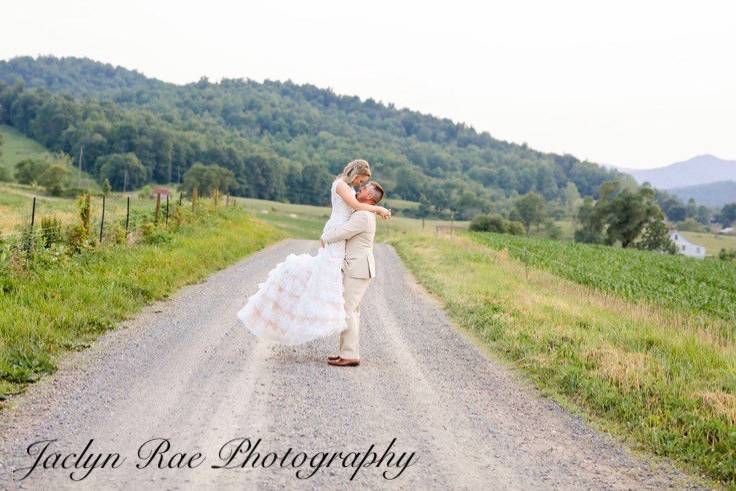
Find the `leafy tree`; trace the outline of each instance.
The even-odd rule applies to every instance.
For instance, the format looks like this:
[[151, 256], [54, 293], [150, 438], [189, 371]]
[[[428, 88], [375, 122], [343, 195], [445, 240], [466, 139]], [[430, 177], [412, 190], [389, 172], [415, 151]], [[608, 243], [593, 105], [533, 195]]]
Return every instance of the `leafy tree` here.
[[664, 191], [656, 190], [655, 193], [657, 202], [661, 209], [669, 221], [676, 222], [683, 221], [688, 215], [688, 209], [677, 196], [671, 195]]
[[694, 199], [690, 198], [687, 203], [686, 208], [686, 212], [687, 218], [693, 218], [697, 217], [698, 213], [698, 208], [696, 203]]
[[62, 194], [64, 181], [68, 176], [70, 172], [69, 167], [55, 162], [54, 164], [48, 165], [39, 177], [37, 183], [46, 188], [47, 192], [53, 196], [59, 196]]
[[49, 163], [46, 161], [38, 159], [24, 159], [15, 164], [15, 180], [19, 183], [28, 185], [37, 184], [40, 177], [45, 171], [49, 167]]
[[569, 217], [575, 217], [579, 201], [581, 200], [581, 196], [574, 182], [567, 182], [564, 192], [564, 202], [566, 211]]
[[616, 194], [606, 194], [596, 205], [597, 211], [604, 219], [607, 224], [605, 242], [610, 245], [620, 240], [623, 248], [631, 247], [647, 225], [654, 221], [663, 220], [663, 215], [655, 201], [655, 193], [653, 189], [644, 186], [637, 193], [625, 188]]
[[604, 225], [603, 218], [600, 213], [596, 213], [595, 204], [592, 198], [586, 197], [583, 202], [578, 208], [577, 215], [577, 221], [580, 225], [580, 228], [575, 230], [574, 235], [575, 241], [587, 243], [603, 243], [603, 233]]
[[397, 170], [395, 178], [396, 182], [396, 186], [392, 191], [402, 198], [407, 200], [416, 201], [420, 201], [424, 194], [424, 190], [422, 187], [423, 178], [421, 174], [414, 169], [407, 166], [403, 166]]
[[194, 189], [197, 189], [200, 196], [205, 195], [212, 195], [216, 190], [221, 193], [227, 193], [232, 188], [238, 185], [233, 173], [229, 170], [218, 165], [205, 165], [201, 163], [196, 163], [185, 173], [181, 189], [188, 194], [191, 194]]
[[712, 217], [712, 212], [707, 206], [701, 205], [698, 208], [697, 217], [697, 221], [703, 225], [709, 225]]
[[301, 172], [300, 189], [302, 196], [301, 202], [306, 204], [321, 205], [326, 205], [329, 201], [329, 191], [332, 180], [332, 177], [323, 166], [315, 163], [310, 163], [305, 165]]
[[636, 242], [636, 247], [640, 249], [665, 252], [671, 254], [675, 254], [677, 250], [675, 243], [669, 238], [669, 231], [664, 221], [664, 216], [660, 210], [659, 214], [655, 214], [649, 222], [645, 226], [641, 239]]
[[99, 178], [104, 182], [106, 179], [114, 190], [127, 190], [136, 188], [146, 183], [147, 173], [146, 169], [137, 157], [135, 153], [129, 152], [122, 154], [117, 153], [99, 157], [95, 163], [95, 167], [99, 169]]
[[536, 192], [530, 192], [515, 201], [514, 207], [518, 214], [520, 220], [524, 225], [527, 235], [529, 234], [531, 225], [540, 224], [544, 221], [546, 215], [545, 202], [544, 198]]
[[727, 227], [732, 225], [736, 220], [736, 202], [724, 205], [720, 212], [719, 216], [719, 220], [723, 227]]
[[12, 177], [10, 173], [7, 168], [3, 167], [0, 167], [0, 182], [8, 182], [12, 180]]

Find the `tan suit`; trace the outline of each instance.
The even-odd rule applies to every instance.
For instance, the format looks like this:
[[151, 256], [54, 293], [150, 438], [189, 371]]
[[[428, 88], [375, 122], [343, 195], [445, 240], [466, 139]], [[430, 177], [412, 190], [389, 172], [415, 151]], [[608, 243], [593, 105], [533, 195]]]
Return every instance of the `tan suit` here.
[[341, 333], [339, 356], [345, 359], [359, 360], [359, 344], [360, 304], [371, 278], [375, 277], [375, 263], [373, 253], [373, 245], [375, 236], [376, 222], [375, 214], [367, 211], [355, 211], [347, 222], [334, 231], [323, 234], [322, 239], [328, 243], [346, 240], [345, 258], [342, 265], [346, 319], [348, 328]]

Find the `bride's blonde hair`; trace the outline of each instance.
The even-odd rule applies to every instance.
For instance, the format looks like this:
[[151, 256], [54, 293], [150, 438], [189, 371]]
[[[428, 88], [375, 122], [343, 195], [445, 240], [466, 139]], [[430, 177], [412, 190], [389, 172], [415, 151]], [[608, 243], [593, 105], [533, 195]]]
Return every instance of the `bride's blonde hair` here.
[[350, 185], [356, 176], [362, 176], [371, 177], [371, 172], [369, 163], [366, 160], [358, 159], [350, 162], [346, 165], [341, 174], [336, 177], [343, 180]]

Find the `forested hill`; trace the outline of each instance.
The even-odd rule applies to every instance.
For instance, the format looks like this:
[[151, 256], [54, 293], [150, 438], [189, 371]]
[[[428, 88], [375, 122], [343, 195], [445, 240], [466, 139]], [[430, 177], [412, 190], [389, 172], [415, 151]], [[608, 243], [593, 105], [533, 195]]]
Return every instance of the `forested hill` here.
[[[97, 175], [106, 155], [133, 152], [144, 168], [139, 181], [176, 182], [194, 163], [217, 164], [232, 170], [239, 182], [234, 194], [317, 204], [326, 201], [329, 180], [349, 159], [364, 158], [371, 162], [377, 178], [385, 182], [391, 197], [433, 203], [435, 212], [453, 210], [461, 218], [468, 218], [481, 211], [502, 210], [513, 196], [535, 190], [551, 201], [563, 201], [574, 185], [583, 196], [592, 195], [603, 181], [622, 177], [620, 173], [572, 157], [539, 152], [525, 146], [502, 141], [462, 124], [367, 99], [337, 95], [331, 90], [288, 82], [227, 80], [212, 84], [206, 79], [182, 86], [151, 79], [135, 71], [79, 58], [25, 57], [0, 62], [0, 119], [55, 150], [60, 150], [77, 157], [83, 144], [85, 168]], [[122, 185], [113, 173], [113, 187]]]

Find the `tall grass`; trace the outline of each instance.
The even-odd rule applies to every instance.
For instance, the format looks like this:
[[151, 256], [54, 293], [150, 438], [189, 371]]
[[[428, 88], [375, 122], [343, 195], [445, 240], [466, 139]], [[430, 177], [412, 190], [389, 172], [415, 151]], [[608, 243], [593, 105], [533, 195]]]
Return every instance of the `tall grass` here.
[[282, 233], [252, 217], [241, 209], [230, 208], [204, 213], [195, 222], [182, 224], [176, 233], [153, 230], [136, 245], [109, 245], [76, 255], [46, 255], [43, 263], [24, 269], [14, 269], [9, 265], [0, 270], [0, 399], [21, 389], [26, 384], [55, 369], [55, 359], [66, 350], [73, 350], [85, 346], [98, 335], [139, 310], [143, 305], [166, 296], [183, 285], [194, 282], [281, 237]]
[[736, 345], [733, 339], [715, 335], [726, 328], [728, 321], [702, 315], [694, 316], [644, 303], [636, 303], [533, 267], [528, 270], [506, 250], [482, 245], [463, 235], [454, 239], [407, 234], [396, 237], [394, 243], [401, 257], [424, 286], [442, 299], [452, 318], [461, 326], [476, 335], [480, 342], [527, 373], [543, 391], [568, 405], [585, 413], [594, 421], [638, 447], [675, 460], [694, 472], [704, 474], [728, 486], [736, 486]]
[[724, 335], [729, 336], [736, 334], [736, 263], [714, 260], [698, 260], [679, 255], [670, 255], [598, 245], [592, 245], [489, 233], [474, 233], [470, 236], [479, 243], [500, 250], [505, 248], [512, 257], [526, 262], [532, 266], [547, 270], [576, 282], [635, 301], [645, 301], [673, 308], [691, 314], [701, 313], [729, 321], [731, 328], [725, 330]]

